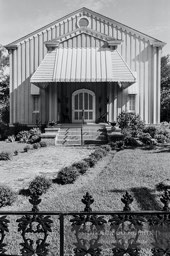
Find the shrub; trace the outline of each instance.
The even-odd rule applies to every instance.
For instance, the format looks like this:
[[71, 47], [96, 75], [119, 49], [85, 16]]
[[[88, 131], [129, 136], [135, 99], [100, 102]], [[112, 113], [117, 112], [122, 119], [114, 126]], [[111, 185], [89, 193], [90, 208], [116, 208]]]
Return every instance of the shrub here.
[[155, 135], [157, 131], [157, 129], [154, 125], [150, 125], [145, 127], [144, 126], [143, 132], [145, 133], [149, 133], [152, 138], [154, 138]]
[[88, 163], [84, 161], [79, 161], [81, 162], [77, 162], [72, 165], [73, 167], [77, 168], [80, 174], [84, 174], [88, 169], [89, 167]]
[[18, 151], [16, 149], [14, 152], [14, 156], [18, 155]]
[[169, 132], [165, 129], [167, 128], [162, 127], [158, 127], [160, 128], [157, 128], [157, 130], [156, 134], [158, 134], [161, 135], [159, 134], [163, 135], [168, 138], [169, 136]]
[[28, 142], [32, 144], [35, 143], [42, 141], [41, 140], [41, 132], [39, 128], [34, 128], [29, 131], [30, 135]]
[[124, 149], [124, 141], [120, 140], [122, 141], [117, 141], [116, 144], [115, 148], [118, 150], [120, 150]]
[[152, 138], [150, 134], [148, 133], [141, 133], [139, 136], [139, 140], [143, 142], [144, 144], [151, 145], [152, 143]]
[[13, 159], [12, 158], [12, 154], [9, 152], [1, 152], [0, 155], [0, 161], [3, 160], [5, 161]]
[[13, 135], [9, 136], [8, 135], [8, 139], [7, 137], [6, 142], [14, 142], [15, 140], [15, 136]]
[[111, 142], [110, 145], [113, 151], [114, 150], [119, 150], [124, 149], [124, 141], [120, 140], [121, 141]]
[[51, 180], [46, 178], [43, 176], [38, 176], [36, 177], [35, 178], [35, 179], [31, 181], [30, 185], [29, 183], [29, 188], [30, 194], [35, 194], [40, 195], [44, 193], [46, 193], [46, 192], [49, 188], [51, 186], [52, 182]]
[[105, 156], [107, 155], [107, 150], [101, 147], [96, 150], [100, 152], [104, 155], [102, 156]]
[[74, 183], [74, 182], [77, 178], [79, 176], [79, 172], [78, 171], [75, 167], [71, 166], [69, 167], [65, 167], [63, 168], [58, 172], [57, 179], [58, 180], [60, 184], [69, 184]]
[[167, 137], [162, 134], [156, 134], [154, 138], [156, 139], [158, 143], [165, 143], [167, 141]]
[[119, 127], [123, 130], [125, 128], [129, 128], [131, 132], [132, 136], [136, 136], [138, 134], [143, 130], [144, 126], [144, 122], [142, 120], [141, 122], [140, 116], [134, 113], [127, 113], [123, 111], [122, 114], [121, 112], [117, 118], [117, 121], [119, 125]]
[[7, 206], [5, 205], [10, 205], [15, 201], [16, 197], [16, 193], [13, 192], [9, 187], [2, 185], [0, 185], [0, 207]]
[[21, 131], [17, 134], [16, 139], [16, 140], [22, 143], [27, 143], [29, 139], [30, 136], [29, 131]]
[[84, 159], [85, 163], [86, 161], [87, 163], [88, 164], [90, 168], [95, 166], [96, 162], [97, 164], [97, 160], [94, 156], [90, 156], [90, 157]]
[[25, 151], [23, 152], [27, 152], [32, 148], [28, 145], [26, 145], [23, 150]]
[[111, 149], [111, 146], [109, 145], [101, 145], [101, 147], [99, 148], [106, 150], [108, 153]]
[[101, 160], [99, 159], [103, 158], [103, 152], [98, 150], [96, 150], [89, 156], [92, 157], [96, 158], [96, 160]]
[[33, 149], [37, 149], [41, 147], [40, 143], [34, 143], [33, 145]]
[[43, 141], [39, 141], [41, 142], [39, 143], [41, 147], [47, 147], [47, 143]]
[[126, 136], [124, 140], [124, 144], [127, 146], [130, 146], [135, 147], [139, 145], [137, 141], [134, 137], [130, 136]]
[[109, 144], [112, 150], [115, 150], [116, 148], [116, 142], [110, 142]]

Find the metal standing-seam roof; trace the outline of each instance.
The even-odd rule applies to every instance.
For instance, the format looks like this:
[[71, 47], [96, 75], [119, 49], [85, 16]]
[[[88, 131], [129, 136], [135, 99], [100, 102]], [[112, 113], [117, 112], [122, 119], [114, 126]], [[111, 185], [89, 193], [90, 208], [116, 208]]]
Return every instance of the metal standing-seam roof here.
[[[31, 83], [37, 84], [41, 83], [58, 82], [111, 82], [128, 83], [128, 86], [132, 84], [136, 81], [135, 77], [130, 69], [117, 50], [115, 50], [105, 47], [107, 48], [64, 48], [60, 47], [47, 53], [45, 57], [31, 78]], [[43, 85], [39, 85], [40, 87]]]

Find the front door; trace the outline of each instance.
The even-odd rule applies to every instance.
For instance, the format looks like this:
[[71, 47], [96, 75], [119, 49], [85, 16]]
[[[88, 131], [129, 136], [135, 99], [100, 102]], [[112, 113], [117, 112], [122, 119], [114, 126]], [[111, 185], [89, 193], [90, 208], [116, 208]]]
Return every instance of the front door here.
[[72, 122], [77, 123], [82, 122], [82, 112], [84, 112], [84, 121], [87, 122], [95, 122], [95, 96], [94, 92], [91, 91], [86, 89], [82, 89], [75, 91], [72, 95]]

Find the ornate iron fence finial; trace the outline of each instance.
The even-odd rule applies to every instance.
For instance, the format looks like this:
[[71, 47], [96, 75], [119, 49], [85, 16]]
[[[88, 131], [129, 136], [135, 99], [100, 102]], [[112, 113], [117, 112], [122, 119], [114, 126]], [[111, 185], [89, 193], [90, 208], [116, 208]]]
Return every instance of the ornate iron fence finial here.
[[170, 190], [169, 192], [166, 188], [164, 192], [164, 193], [160, 199], [160, 200], [163, 204], [164, 205], [163, 210], [164, 211], [169, 211], [170, 210], [169, 206], [170, 198]]
[[41, 199], [39, 197], [41, 196], [38, 194], [34, 193], [30, 195], [30, 197], [29, 202], [33, 205], [32, 210], [34, 212], [38, 212], [39, 210], [38, 206], [41, 202]]
[[123, 211], [131, 211], [130, 205], [133, 201], [133, 199], [131, 195], [126, 191], [125, 196], [124, 194], [122, 198], [121, 199], [121, 200], [125, 206], [124, 205]]
[[92, 212], [92, 207], [91, 209], [90, 205], [93, 204], [94, 200], [92, 196], [91, 196], [87, 191], [85, 195], [84, 195], [82, 200], [81, 200], [84, 205], [85, 203], [85, 206], [84, 211], [87, 212]]

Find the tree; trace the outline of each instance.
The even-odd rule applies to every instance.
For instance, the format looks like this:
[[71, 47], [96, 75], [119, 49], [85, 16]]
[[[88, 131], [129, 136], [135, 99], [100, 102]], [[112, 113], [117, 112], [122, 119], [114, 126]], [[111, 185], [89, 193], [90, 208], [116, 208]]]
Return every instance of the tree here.
[[161, 121], [170, 121], [170, 55], [166, 55], [168, 56], [163, 56], [161, 59]]
[[3, 46], [0, 45], [0, 118], [4, 123], [8, 124], [9, 122], [9, 56], [6, 50]]

